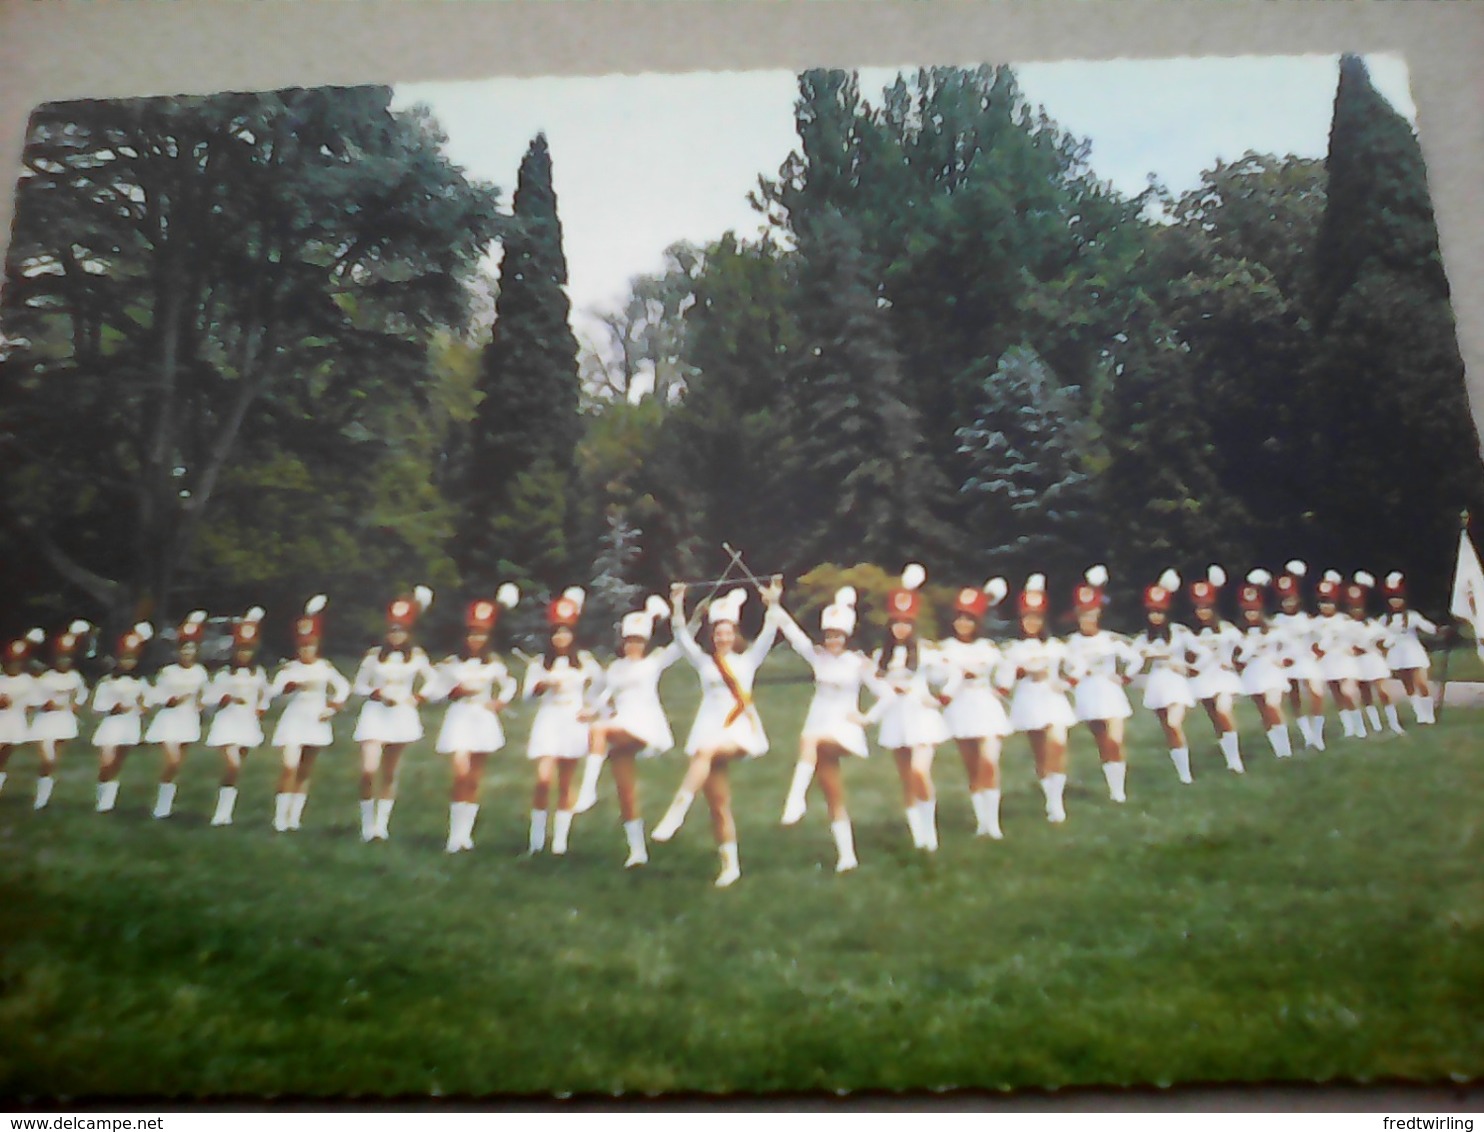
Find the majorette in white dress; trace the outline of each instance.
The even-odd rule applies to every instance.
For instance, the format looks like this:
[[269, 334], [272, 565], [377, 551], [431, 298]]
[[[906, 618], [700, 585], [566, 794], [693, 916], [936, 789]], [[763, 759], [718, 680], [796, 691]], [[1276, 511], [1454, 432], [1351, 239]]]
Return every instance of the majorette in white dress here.
[[1337, 612], [1330, 614], [1321, 614], [1313, 619], [1314, 644], [1318, 652], [1321, 678], [1328, 682], [1339, 682], [1358, 678], [1359, 672], [1356, 662], [1355, 650], [1358, 646], [1357, 635], [1357, 623], [1348, 617]]
[[939, 666], [937, 651], [927, 642], [919, 642], [914, 666], [911, 647], [901, 643], [888, 645], [883, 665], [881, 649], [872, 655], [867, 684], [879, 698], [866, 717], [868, 724], [878, 724], [877, 741], [886, 751], [938, 746], [950, 737], [941, 706], [931, 687], [932, 678]]
[[815, 644], [786, 611], [780, 608], [777, 617], [782, 635], [795, 652], [810, 665], [814, 679], [814, 691], [801, 732], [801, 737], [829, 743], [854, 756], [867, 757], [869, 750], [859, 708], [861, 685], [870, 679], [872, 661], [859, 651], [847, 650], [834, 654]]
[[492, 753], [503, 748], [507, 741], [494, 703], [511, 703], [518, 692], [518, 685], [503, 662], [495, 654], [484, 656], [450, 656], [437, 665], [437, 682], [430, 690], [429, 699], [449, 701], [435, 746], [438, 754], [471, 753]]
[[[157, 708], [144, 736], [145, 743], [195, 743], [201, 738], [201, 706], [203, 694], [211, 679], [201, 663], [194, 662], [190, 665], [170, 664], [160, 669], [146, 697], [148, 706]], [[168, 706], [171, 700], [180, 701], [174, 706]]]
[[88, 689], [81, 675], [74, 668], [64, 672], [49, 668], [35, 677], [33, 704], [28, 738], [33, 741], [66, 741], [79, 735], [77, 712], [88, 700]]
[[1290, 685], [1313, 682], [1322, 682], [1323, 678], [1313, 647], [1316, 639], [1315, 619], [1311, 614], [1300, 611], [1295, 613], [1277, 612], [1271, 619], [1272, 632], [1278, 637], [1281, 658], [1288, 663], [1282, 667]]
[[367, 697], [380, 692], [379, 699], [367, 699], [359, 714], [353, 736], [356, 742], [368, 741], [389, 744], [406, 744], [420, 739], [424, 733], [418, 710], [415, 686], [421, 680], [423, 687], [436, 680], [433, 668], [425, 652], [419, 647], [407, 645], [401, 648], [374, 648], [369, 650], [358, 669], [352, 688], [353, 694]]
[[[597, 698], [603, 687], [603, 670], [590, 652], [580, 650], [575, 657], [557, 656], [548, 664], [544, 657], [533, 659], [526, 669], [523, 692], [525, 699], [539, 698], [539, 706], [531, 727], [527, 750], [528, 760], [554, 756], [559, 759], [582, 759], [588, 752], [590, 724], [578, 715], [597, 709]], [[546, 687], [538, 694], [535, 690], [539, 684]]]
[[1192, 694], [1199, 700], [1213, 699], [1221, 695], [1238, 696], [1242, 691], [1241, 682], [1236, 673], [1233, 654], [1240, 637], [1240, 631], [1229, 622], [1219, 620], [1213, 624], [1192, 627], [1188, 641], [1187, 659], [1191, 668], [1190, 685]]
[[1354, 650], [1357, 679], [1368, 682], [1389, 679], [1392, 670], [1385, 656], [1391, 642], [1390, 634], [1377, 622], [1366, 617], [1366, 606], [1370, 591], [1375, 585], [1375, 578], [1367, 572], [1357, 571], [1351, 583], [1345, 587], [1345, 596], [1349, 614], [1354, 626]]
[[16, 745], [28, 741], [30, 729], [27, 711], [34, 701], [35, 690], [35, 676], [25, 671], [14, 674], [0, 673], [0, 711], [0, 745]]
[[[675, 640], [697, 672], [702, 692], [701, 702], [684, 747], [685, 755], [690, 756], [701, 750], [733, 745], [752, 758], [768, 752], [769, 742], [760, 717], [750, 697], [757, 672], [776, 638], [779, 621], [774, 606], [769, 606], [759, 635], [744, 652], [728, 654], [724, 661], [742, 698], [741, 705], [729, 688], [715, 660], [702, 649], [687, 626], [679, 609], [672, 610], [672, 628]], [[728, 620], [735, 624], [746, 596], [746, 590], [736, 589], [716, 600], [708, 613], [712, 622]]]
[[142, 716], [149, 689], [146, 681], [130, 672], [107, 675], [100, 679], [93, 691], [92, 708], [103, 717], [94, 731], [91, 742], [97, 748], [134, 746], [140, 743], [142, 732]]
[[280, 748], [321, 748], [333, 744], [333, 731], [330, 717], [332, 707], [343, 705], [351, 694], [351, 685], [332, 663], [320, 656], [308, 663], [295, 659], [285, 662], [275, 674], [270, 691], [271, 698], [288, 697], [273, 733], [270, 745]]
[[[241, 667], [227, 666], [217, 671], [204, 694], [206, 705], [216, 708], [205, 743], [209, 747], [238, 747], [251, 748], [261, 745], [264, 739], [260, 713], [266, 710], [272, 697], [271, 686], [264, 668], [253, 663]], [[218, 706], [223, 699], [227, 701], [224, 706]]]
[[1020, 673], [1014, 685], [1009, 715], [1010, 726], [1017, 732], [1039, 731], [1053, 726], [1070, 727], [1076, 722], [1076, 715], [1065, 693], [1062, 671], [1066, 650], [1064, 643], [1054, 638], [1026, 637], [1007, 643], [1001, 650], [1006, 662], [1014, 672]]
[[1166, 623], [1167, 633], [1160, 634], [1147, 627], [1132, 643], [1147, 671], [1143, 690], [1143, 706], [1150, 711], [1161, 711], [1173, 706], [1193, 708], [1197, 701], [1191, 690], [1185, 658], [1190, 646], [1189, 632], [1183, 625]]
[[606, 721], [611, 728], [625, 732], [645, 744], [638, 754], [642, 758], [653, 757], [672, 749], [676, 742], [659, 697], [658, 686], [663, 673], [682, 656], [679, 644], [671, 643], [636, 660], [619, 657], [607, 667], [602, 700], [607, 709]]
[[942, 716], [949, 738], [969, 740], [992, 737], [1003, 738], [1013, 732], [1001, 695], [1012, 687], [1014, 673], [994, 643], [982, 636], [966, 642], [955, 637], [942, 640], [936, 646], [936, 676], [950, 702], [943, 708]]
[[1239, 676], [1240, 688], [1243, 695], [1263, 698], [1280, 695], [1287, 690], [1290, 682], [1284, 666], [1286, 655], [1286, 642], [1281, 631], [1265, 625], [1249, 625], [1240, 631], [1240, 636], [1233, 653], [1234, 662], [1240, 670]]
[[1075, 682], [1074, 713], [1079, 722], [1129, 718], [1132, 712], [1122, 677], [1132, 675], [1141, 665], [1142, 659], [1125, 637], [1102, 629], [1090, 634], [1074, 633], [1066, 640], [1063, 669], [1068, 679]]
[[1437, 634], [1437, 626], [1421, 614], [1411, 609], [1386, 614], [1382, 620], [1382, 625], [1389, 634], [1391, 642], [1386, 655], [1391, 671], [1398, 672], [1415, 669], [1427, 669], [1430, 663], [1427, 650], [1419, 636]]

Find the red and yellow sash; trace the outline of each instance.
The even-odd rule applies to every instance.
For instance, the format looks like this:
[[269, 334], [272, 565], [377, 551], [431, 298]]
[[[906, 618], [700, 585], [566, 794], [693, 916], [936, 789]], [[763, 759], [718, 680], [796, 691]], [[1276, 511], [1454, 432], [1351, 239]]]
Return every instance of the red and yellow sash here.
[[734, 706], [726, 717], [725, 726], [730, 726], [738, 720], [751, 704], [751, 699], [748, 693], [744, 691], [726, 661], [723, 653], [718, 651], [713, 658], [725, 685], [735, 701]]

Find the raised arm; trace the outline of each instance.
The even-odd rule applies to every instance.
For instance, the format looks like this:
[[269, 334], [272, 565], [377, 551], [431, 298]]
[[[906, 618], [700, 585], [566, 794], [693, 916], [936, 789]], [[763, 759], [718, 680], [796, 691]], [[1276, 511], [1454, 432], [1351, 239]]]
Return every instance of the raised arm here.
[[815, 645], [788, 612], [781, 604], [776, 607], [777, 611], [778, 628], [789, 645], [804, 659], [813, 664], [817, 657], [817, 649]]
[[684, 602], [686, 587], [683, 583], [673, 583], [670, 590], [671, 624], [674, 641], [692, 664], [699, 667], [706, 658], [704, 651], [699, 646], [685, 621]]
[[768, 605], [762, 626], [757, 637], [743, 655], [755, 671], [760, 666], [775, 642], [778, 634], [779, 622], [778, 605]]

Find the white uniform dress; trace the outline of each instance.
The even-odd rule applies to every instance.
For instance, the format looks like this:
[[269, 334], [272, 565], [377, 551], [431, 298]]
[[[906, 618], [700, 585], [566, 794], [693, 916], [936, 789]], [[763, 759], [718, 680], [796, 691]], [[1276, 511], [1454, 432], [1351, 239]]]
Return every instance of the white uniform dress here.
[[9, 701], [6, 707], [0, 708], [0, 745], [13, 745], [28, 742], [30, 727], [27, 712], [34, 702], [36, 692], [35, 677], [26, 671], [13, 675], [0, 673], [0, 695]]
[[910, 651], [906, 645], [893, 645], [883, 667], [879, 649], [872, 657], [867, 684], [879, 698], [866, 717], [868, 723], [879, 724], [877, 739], [882, 748], [892, 751], [922, 747], [936, 747], [949, 737], [941, 706], [930, 686], [939, 665], [938, 653], [929, 645], [923, 642], [919, 645], [916, 669], [909, 667]]
[[1302, 611], [1292, 614], [1280, 612], [1273, 616], [1271, 623], [1281, 642], [1281, 653], [1288, 662], [1285, 668], [1285, 674], [1291, 684], [1322, 682], [1323, 678], [1313, 647], [1316, 639], [1315, 617]]
[[33, 741], [49, 740], [64, 741], [77, 737], [79, 733], [77, 712], [88, 700], [88, 689], [81, 675], [74, 669], [65, 672], [49, 669], [35, 677], [33, 705], [31, 716], [29, 738]]
[[528, 760], [554, 756], [559, 759], [582, 759], [588, 754], [590, 724], [577, 716], [586, 709], [595, 711], [597, 698], [603, 687], [603, 671], [590, 652], [579, 651], [575, 663], [566, 656], [556, 657], [548, 668], [543, 657], [534, 660], [527, 666], [523, 696], [528, 699], [537, 697], [535, 689], [538, 682], [548, 685], [539, 695], [539, 706], [531, 727], [527, 750]]
[[1233, 654], [1241, 636], [1240, 631], [1229, 622], [1219, 621], [1214, 627], [1206, 626], [1192, 630], [1188, 639], [1187, 659], [1191, 667], [1190, 685], [1192, 694], [1200, 701], [1211, 699], [1223, 694], [1237, 696], [1242, 693], [1242, 684], [1235, 670]]
[[1239, 678], [1242, 694], [1255, 697], [1265, 697], [1286, 692], [1290, 683], [1284, 662], [1288, 659], [1286, 638], [1280, 629], [1249, 626], [1240, 631], [1241, 635], [1233, 653], [1234, 661], [1240, 668]]
[[438, 681], [430, 698], [450, 701], [434, 747], [439, 754], [469, 753], [491, 753], [504, 748], [506, 741], [499, 715], [493, 708], [494, 701], [511, 702], [518, 692], [517, 683], [498, 656], [483, 657], [449, 656], [437, 666]]
[[1012, 670], [1024, 673], [1017, 678], [1013, 691], [1009, 716], [1012, 728], [1017, 732], [1042, 730], [1052, 726], [1071, 727], [1076, 721], [1075, 712], [1065, 693], [1065, 686], [1062, 680], [1062, 666], [1066, 653], [1064, 642], [1054, 638], [1044, 639], [1031, 637], [1018, 639], [1003, 646], [1001, 651]]
[[1328, 682], [1335, 682], [1359, 678], [1354, 649], [1356, 645], [1355, 621], [1338, 613], [1314, 617], [1313, 621], [1314, 641], [1319, 653], [1319, 666], [1321, 679]]
[[[270, 696], [274, 698], [287, 695], [289, 699], [280, 716], [272, 736], [271, 745], [280, 748], [328, 747], [333, 741], [333, 729], [329, 718], [330, 704], [344, 704], [351, 694], [351, 685], [327, 659], [317, 658], [307, 664], [295, 658], [282, 665], [275, 676], [270, 689]], [[295, 685], [295, 691], [288, 692], [289, 685]]]
[[752, 758], [768, 752], [769, 743], [761, 718], [751, 700], [751, 692], [757, 672], [776, 638], [779, 616], [769, 607], [760, 633], [744, 653], [731, 653], [726, 659], [729, 670], [746, 701], [745, 707], [728, 723], [738, 705], [715, 662], [701, 647], [678, 614], [671, 618], [675, 639], [697, 672], [703, 696], [696, 717], [686, 741], [685, 752], [689, 757], [701, 750], [724, 745], [735, 746]]
[[[199, 741], [201, 734], [201, 709], [202, 695], [210, 679], [204, 667], [197, 662], [188, 667], [177, 664], [166, 665], [158, 672], [146, 698], [147, 705], [157, 708], [144, 736], [144, 743], [191, 743]], [[182, 701], [174, 707], [162, 706], [178, 697]]]
[[[147, 682], [132, 673], [106, 675], [95, 685], [92, 701], [93, 710], [103, 715], [92, 737], [92, 744], [99, 748], [133, 746], [141, 742], [142, 728], [141, 721], [148, 688]], [[110, 714], [116, 706], [122, 710], [115, 714]]]
[[1133, 713], [1121, 676], [1131, 676], [1141, 665], [1142, 659], [1125, 637], [1100, 629], [1091, 634], [1075, 633], [1067, 639], [1063, 668], [1070, 680], [1075, 681], [1074, 712], [1079, 721], [1098, 721], [1129, 718]]
[[260, 666], [233, 667], [229, 665], [217, 671], [204, 695], [207, 704], [215, 707], [224, 697], [231, 702], [216, 709], [206, 740], [207, 747], [237, 746], [251, 748], [261, 745], [264, 739], [260, 714], [267, 709], [272, 696], [271, 687], [264, 669]]
[[815, 644], [785, 611], [779, 614], [779, 626], [787, 642], [811, 667], [814, 679], [814, 692], [801, 732], [801, 737], [831, 743], [854, 756], [868, 757], [869, 749], [865, 731], [860, 720], [860, 688], [870, 679], [871, 660], [858, 651], [846, 650], [836, 655]]
[[1174, 706], [1193, 708], [1197, 702], [1190, 688], [1186, 658], [1189, 632], [1183, 625], [1169, 624], [1169, 638], [1151, 637], [1148, 628], [1131, 643], [1148, 670], [1143, 691], [1143, 705], [1147, 710], [1158, 711]]
[[424, 651], [416, 646], [403, 649], [388, 650], [384, 660], [380, 648], [369, 649], [359, 668], [353, 686], [353, 694], [369, 697], [374, 692], [381, 692], [380, 700], [368, 699], [361, 709], [353, 735], [355, 742], [369, 741], [390, 744], [412, 743], [424, 735], [413, 685], [421, 678], [424, 686], [436, 681], [435, 673]]
[[1013, 686], [1013, 669], [1006, 664], [998, 648], [989, 640], [982, 638], [966, 641], [951, 637], [938, 643], [936, 652], [942, 692], [952, 698], [943, 710], [943, 719], [950, 738], [969, 740], [1010, 735], [1012, 731], [1000, 692]]
[[1419, 634], [1437, 634], [1437, 626], [1414, 610], [1405, 610], [1399, 613], [1388, 613], [1381, 621], [1390, 634], [1392, 642], [1386, 656], [1391, 669], [1394, 673], [1417, 668], [1425, 670], [1429, 667], [1429, 658], [1426, 648], [1419, 639]]
[[663, 648], [651, 652], [636, 661], [621, 657], [610, 664], [606, 672], [603, 697], [609, 706], [608, 724], [640, 740], [644, 744], [638, 757], [653, 757], [672, 749], [675, 743], [672, 731], [659, 698], [658, 687], [662, 673], [680, 658], [683, 650], [673, 642]]
[[1354, 620], [1356, 646], [1360, 650], [1356, 656], [1358, 678], [1364, 681], [1388, 680], [1391, 676], [1391, 666], [1388, 660], [1388, 652], [1394, 639], [1390, 632], [1379, 619]]

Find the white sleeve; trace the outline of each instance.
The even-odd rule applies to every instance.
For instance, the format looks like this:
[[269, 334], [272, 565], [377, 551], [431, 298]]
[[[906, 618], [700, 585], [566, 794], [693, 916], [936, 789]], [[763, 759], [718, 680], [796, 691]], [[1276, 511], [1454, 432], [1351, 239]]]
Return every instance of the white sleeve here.
[[778, 627], [786, 641], [796, 653], [812, 665], [815, 661], [817, 655], [815, 645], [798, 625], [792, 616], [779, 606]]
[[497, 698], [507, 704], [513, 701], [519, 693], [519, 685], [505, 665], [501, 661], [494, 685], [498, 688]]
[[333, 704], [344, 704], [351, 694], [351, 685], [341, 673], [332, 665], [327, 665], [328, 671], [327, 686], [326, 691], [329, 702]]
[[440, 702], [446, 700], [459, 682], [454, 674], [454, 668], [457, 662], [455, 658], [450, 657], [430, 667], [430, 674], [424, 680], [421, 691], [423, 698], [430, 702]]
[[115, 680], [105, 678], [100, 680], [93, 690], [91, 706], [95, 712], [104, 713], [110, 710], [119, 702], [115, 690]]
[[547, 672], [543, 661], [539, 659], [534, 659], [527, 665], [522, 693], [524, 699], [532, 699], [535, 695], [534, 689], [536, 685], [546, 678]]
[[776, 640], [779, 626], [778, 607], [769, 606], [765, 615], [763, 625], [756, 640], [749, 646], [744, 655], [754, 671], [759, 668]]
[[698, 668], [703, 664], [706, 654], [697, 643], [686, 622], [679, 606], [674, 606], [672, 610], [672, 630], [675, 644], [679, 646], [691, 663]]
[[372, 693], [371, 675], [375, 664], [376, 655], [374, 650], [365, 655], [356, 673], [352, 690], [353, 694], [365, 697]]

